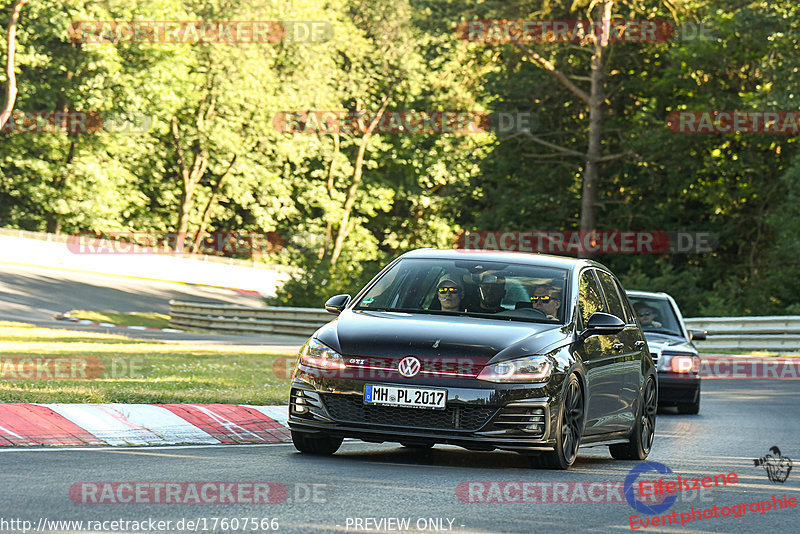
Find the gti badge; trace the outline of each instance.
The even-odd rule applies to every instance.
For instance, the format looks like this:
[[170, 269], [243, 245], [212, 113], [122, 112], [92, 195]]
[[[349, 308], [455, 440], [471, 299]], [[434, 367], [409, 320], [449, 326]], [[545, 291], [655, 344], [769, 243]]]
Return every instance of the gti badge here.
[[415, 377], [419, 372], [421, 368], [420, 362], [417, 358], [412, 356], [409, 356], [404, 358], [399, 362], [398, 366], [398, 370], [401, 375], [407, 378]]

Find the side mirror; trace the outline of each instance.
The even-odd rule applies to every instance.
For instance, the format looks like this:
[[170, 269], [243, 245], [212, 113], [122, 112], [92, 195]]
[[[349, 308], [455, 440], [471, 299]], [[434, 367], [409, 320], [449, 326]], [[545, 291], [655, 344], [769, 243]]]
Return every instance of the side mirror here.
[[707, 338], [707, 331], [701, 330], [689, 330], [689, 334], [690, 340], [706, 340]]
[[351, 299], [351, 296], [348, 294], [342, 294], [331, 297], [325, 304], [325, 310], [335, 315], [339, 315], [343, 309], [347, 306]]
[[612, 335], [621, 332], [625, 327], [625, 322], [616, 316], [602, 312], [594, 312], [587, 322], [586, 328], [580, 334], [580, 339], [583, 340], [596, 335]]

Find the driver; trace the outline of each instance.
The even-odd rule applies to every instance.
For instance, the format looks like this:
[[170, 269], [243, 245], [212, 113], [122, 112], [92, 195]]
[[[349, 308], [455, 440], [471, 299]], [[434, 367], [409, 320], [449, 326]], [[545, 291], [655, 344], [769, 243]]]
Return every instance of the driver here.
[[640, 321], [642, 328], [661, 328], [662, 324], [656, 320], [657, 316], [657, 312], [656, 309], [641, 301], [634, 304], [634, 310]]
[[539, 286], [535, 289], [534, 294], [530, 298], [533, 308], [542, 312], [546, 315], [548, 319], [557, 320], [558, 311], [561, 304], [561, 289], [549, 284]]

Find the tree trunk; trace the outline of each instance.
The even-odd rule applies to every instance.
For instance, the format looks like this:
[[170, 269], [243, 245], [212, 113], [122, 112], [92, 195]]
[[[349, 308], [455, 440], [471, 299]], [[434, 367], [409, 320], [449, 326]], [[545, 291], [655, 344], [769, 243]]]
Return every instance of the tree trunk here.
[[[338, 133], [333, 134], [334, 144], [334, 151], [329, 169], [327, 184], [327, 192], [330, 200], [333, 201], [333, 193], [335, 184], [334, 179], [334, 173], [336, 164], [340, 150], [340, 137]], [[321, 261], [327, 252], [332, 236], [332, 222], [329, 220], [326, 225], [326, 231], [323, 245], [319, 248], [318, 257]]]
[[362, 178], [363, 161], [370, 134], [365, 134], [362, 138], [360, 142], [355, 164], [353, 179], [349, 188], [344, 207], [344, 212], [342, 216], [331, 256], [331, 266], [336, 264], [342, 251], [344, 242], [349, 232], [348, 226], [351, 212], [355, 202], [355, 198]]
[[601, 2], [602, 20], [604, 30], [601, 38], [596, 41], [594, 45], [595, 50], [592, 58], [591, 77], [591, 86], [589, 102], [589, 123], [588, 144], [583, 175], [580, 226], [580, 231], [589, 232], [595, 230], [596, 222], [596, 209], [599, 174], [599, 167], [602, 156], [602, 149], [604, 86], [606, 76], [605, 69], [606, 55], [611, 27], [611, 14], [613, 6], [613, 0]]
[[30, 0], [17, 0], [11, 11], [11, 15], [7, 29], [7, 49], [8, 51], [6, 69], [7, 82], [3, 107], [0, 110], [0, 130], [10, 118], [13, 109], [17, 94], [17, 89], [15, 73], [15, 56], [16, 34], [17, 24], [22, 8]]
[[344, 207], [344, 211], [339, 226], [331, 257], [331, 265], [335, 265], [340, 257], [343, 248], [344, 242], [349, 232], [349, 228], [350, 216], [355, 202], [355, 198], [362, 178], [362, 173], [364, 158], [368, 141], [372, 133], [377, 126], [385, 111], [391, 98], [393, 91], [393, 86], [384, 98], [380, 107], [375, 117], [366, 130], [361, 139], [354, 167], [354, 173], [352, 182], [348, 192]]
[[596, 213], [600, 163], [622, 157], [631, 153], [627, 152], [603, 156], [602, 138], [605, 94], [604, 87], [606, 77], [605, 68], [611, 28], [611, 17], [615, 0], [602, 0], [598, 2], [603, 29], [599, 38], [595, 40], [590, 79], [591, 86], [589, 95], [577, 86], [549, 60], [516, 40], [511, 40], [513, 44], [530, 58], [535, 64], [544, 69], [588, 106], [589, 112], [588, 146], [585, 154], [566, 147], [562, 147], [528, 133], [528, 137], [536, 143], [554, 150], [559, 154], [581, 157], [584, 161], [582, 177], [582, 190], [580, 224], [580, 231], [593, 231], [596, 226]]
[[195, 238], [192, 249], [192, 253], [197, 253], [198, 250], [210, 218], [210, 212], [216, 202], [219, 195], [227, 179], [231, 172], [238, 155], [234, 155], [226, 170], [217, 182], [207, 203], [204, 209], [202, 219]]
[[194, 149], [194, 158], [191, 169], [188, 166], [182, 146], [177, 117], [172, 117], [172, 134], [178, 159], [178, 164], [181, 181], [180, 211], [178, 221], [178, 233], [176, 245], [176, 251], [182, 252], [189, 224], [189, 219], [194, 200], [194, 190], [204, 174], [207, 166], [207, 152], [196, 145]]

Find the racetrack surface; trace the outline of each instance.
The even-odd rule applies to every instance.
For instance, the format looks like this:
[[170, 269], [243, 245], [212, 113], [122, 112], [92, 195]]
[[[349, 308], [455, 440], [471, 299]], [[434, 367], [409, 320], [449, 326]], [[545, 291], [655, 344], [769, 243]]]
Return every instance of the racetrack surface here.
[[[32, 450], [12, 449], [0, 451], [0, 477], [2, 518], [28, 519], [36, 525], [42, 516], [52, 520], [140, 520], [150, 518], [174, 521], [171, 532], [189, 532], [174, 528], [180, 518], [192, 520], [216, 518], [278, 518], [280, 532], [399, 532], [395, 529], [375, 530], [376, 522], [386, 518], [409, 518], [412, 533], [420, 520], [441, 519], [448, 532], [629, 532], [629, 515], [643, 516], [626, 503], [486, 503], [462, 502], [455, 491], [459, 484], [475, 481], [581, 482], [603, 481], [622, 482], [638, 462], [613, 461], [605, 448], [583, 449], [572, 471], [530, 470], [524, 457], [510, 452], [469, 452], [455, 447], [438, 446], [431, 451], [413, 452], [394, 444], [370, 444], [348, 440], [335, 456], [323, 458], [297, 454], [291, 444], [196, 447]], [[755, 467], [753, 459], [763, 456], [776, 444], [785, 457], [800, 459], [800, 391], [797, 381], [716, 380], [704, 383], [700, 416], [658, 415], [655, 446], [648, 460], [664, 464], [680, 477], [701, 477], [733, 472], [739, 477], [734, 485], [685, 493], [663, 515], [698, 508], [724, 507], [783, 496], [800, 498], [800, 472], [792, 471], [784, 483], [770, 482], [763, 467]], [[286, 498], [275, 504], [147, 504], [84, 504], [79, 493], [68, 493], [86, 487], [75, 483], [95, 482], [274, 482], [286, 488]], [[706, 519], [684, 525], [645, 529], [649, 532], [797, 532], [798, 508], [765, 512], [750, 512], [739, 518]], [[661, 477], [653, 472], [639, 480]], [[354, 529], [356, 517], [361, 519], [361, 529]]]
[[119, 334], [130, 338], [163, 341], [180, 341], [200, 344], [253, 345], [268, 345], [278, 352], [296, 352], [304, 340], [291, 336], [271, 336], [267, 337], [224, 335], [185, 332], [177, 333], [132, 330], [74, 324], [53, 319], [54, 315], [75, 309], [124, 312], [152, 312], [169, 314], [169, 299], [259, 306], [264, 304], [260, 296], [223, 288], [126, 278], [116, 276], [78, 273], [70, 271], [13, 265], [0, 262], [0, 320], [27, 322], [43, 327]]

